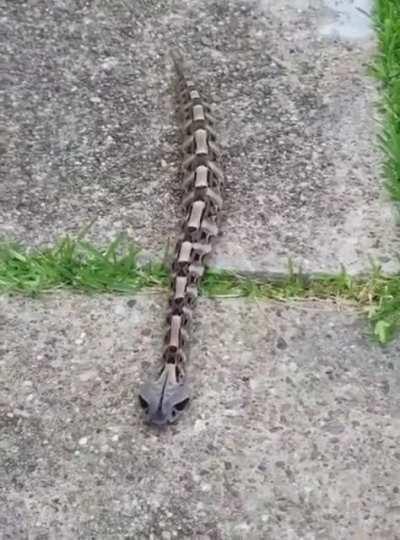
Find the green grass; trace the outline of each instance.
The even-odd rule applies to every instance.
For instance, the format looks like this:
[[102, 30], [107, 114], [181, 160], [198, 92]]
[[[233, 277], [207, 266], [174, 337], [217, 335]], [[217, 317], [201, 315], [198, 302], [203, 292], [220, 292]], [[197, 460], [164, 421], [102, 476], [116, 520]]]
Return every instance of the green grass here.
[[[167, 288], [169, 283], [168, 270], [161, 264], [138, 264], [138, 250], [121, 237], [102, 249], [78, 238], [65, 237], [53, 247], [28, 251], [18, 244], [0, 243], [0, 292], [33, 296], [61, 289], [82, 293], [107, 293], [130, 294], [141, 291]], [[385, 277], [376, 268], [368, 278], [352, 278], [343, 271], [337, 274], [311, 278], [289, 271], [287, 278], [275, 279], [257, 279], [245, 277], [229, 272], [210, 269], [204, 277], [201, 288], [201, 294], [210, 297], [247, 297], [282, 301], [312, 299], [334, 301], [338, 303], [350, 302], [365, 313], [372, 322], [374, 335], [382, 343], [387, 343], [400, 328], [400, 276]]]
[[384, 173], [387, 187], [392, 197], [396, 202], [400, 202], [400, 0], [375, 0], [374, 21], [378, 39], [379, 51], [372, 69], [374, 75], [381, 82], [383, 89], [383, 96], [380, 104], [384, 125], [380, 137], [380, 144], [385, 154]]
[[375, 338], [382, 344], [388, 343], [400, 329], [400, 275], [392, 276], [384, 276], [379, 269], [373, 269], [367, 278], [355, 278], [350, 276], [344, 271], [335, 275], [328, 275], [312, 278], [308, 278], [296, 273], [288, 274], [287, 279], [271, 280], [257, 280], [238, 276], [233, 273], [210, 271], [206, 274], [202, 288], [203, 294], [213, 297], [228, 297], [237, 296], [270, 299], [281, 301], [293, 300], [297, 301], [306, 300], [330, 300], [339, 304], [350, 303], [361, 311], [369, 318]]
[[[378, 41], [378, 51], [371, 71], [381, 84], [382, 96], [379, 105], [383, 123], [382, 130], [379, 137], [379, 143], [385, 157], [383, 170], [386, 186], [392, 198], [396, 203], [400, 203], [400, 0], [375, 0], [373, 18]], [[379, 278], [373, 308], [370, 313], [370, 317], [374, 324], [374, 331], [380, 341], [384, 343], [390, 339], [400, 328], [400, 278], [396, 276], [385, 280]]]
[[18, 244], [0, 243], [0, 291], [33, 295], [57, 289], [71, 289], [82, 293], [97, 292], [112, 292], [121, 293], [134, 292], [144, 288], [157, 286], [164, 287], [168, 280], [168, 274], [161, 264], [148, 264], [144, 266], [139, 265], [137, 259], [138, 251], [120, 238], [112, 242], [106, 248], [98, 248], [83, 240], [66, 237], [59, 242], [55, 247], [28, 251]]

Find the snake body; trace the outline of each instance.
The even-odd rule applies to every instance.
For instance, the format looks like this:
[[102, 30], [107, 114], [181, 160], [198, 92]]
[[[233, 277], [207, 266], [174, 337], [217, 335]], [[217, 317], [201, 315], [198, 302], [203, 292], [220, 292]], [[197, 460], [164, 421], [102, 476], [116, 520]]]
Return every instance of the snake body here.
[[167, 326], [163, 346], [161, 370], [157, 378], [143, 385], [139, 395], [140, 403], [145, 412], [147, 421], [154, 424], [163, 425], [176, 421], [186, 407], [190, 399], [186, 371], [189, 348], [189, 335], [193, 311], [198, 295], [199, 284], [204, 273], [207, 259], [211, 252], [218, 233], [224, 177], [220, 164], [221, 152], [216, 142], [215, 121], [211, 114], [210, 108], [203, 100], [196, 86], [190, 78], [186, 76], [183, 61], [178, 53], [172, 54], [177, 76], [177, 85], [178, 113], [182, 137], [182, 161], [181, 168], [183, 195], [182, 203], [185, 215], [176, 244], [171, 270], [171, 291], [166, 318]]

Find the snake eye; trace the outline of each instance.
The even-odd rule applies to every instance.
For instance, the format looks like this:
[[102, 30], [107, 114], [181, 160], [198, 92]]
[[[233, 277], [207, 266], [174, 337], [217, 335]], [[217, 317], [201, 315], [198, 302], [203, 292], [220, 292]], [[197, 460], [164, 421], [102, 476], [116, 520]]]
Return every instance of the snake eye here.
[[147, 401], [141, 396], [139, 394], [139, 400], [140, 406], [141, 406], [143, 410], [147, 411], [149, 409], [149, 405]]
[[176, 409], [180, 412], [184, 410], [184, 409], [188, 403], [189, 402], [189, 398], [187, 398], [179, 403], [175, 404], [175, 409]]

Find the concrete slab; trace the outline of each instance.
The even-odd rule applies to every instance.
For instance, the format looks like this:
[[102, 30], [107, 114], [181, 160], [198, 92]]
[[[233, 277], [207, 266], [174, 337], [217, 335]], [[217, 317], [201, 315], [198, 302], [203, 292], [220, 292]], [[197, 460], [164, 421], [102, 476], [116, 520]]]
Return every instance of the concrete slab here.
[[160, 322], [164, 311], [164, 298], [85, 298], [60, 296], [39, 300], [1, 298], [0, 353], [0, 526], [2, 539], [192, 539], [363, 539], [398, 540], [400, 527], [400, 342], [382, 350], [368, 339], [365, 325], [349, 310], [338, 311], [333, 305], [312, 303], [292, 306], [239, 301], [201, 301], [194, 337], [191, 368], [195, 399], [180, 423], [161, 434], [142, 425], [135, 399], [138, 381], [156, 360], [161, 338]]
[[215, 260], [219, 266], [250, 271], [281, 272], [286, 270], [289, 257], [308, 272], [338, 271], [342, 262], [351, 273], [359, 273], [371, 268], [370, 258], [376, 259], [386, 271], [395, 271], [398, 267], [396, 256], [398, 237], [392, 208], [381, 188], [379, 163], [382, 159], [375, 147], [377, 132], [374, 103], [377, 99], [375, 84], [367, 76], [367, 67], [375, 51], [374, 39], [366, 17], [357, 8], [369, 9], [371, 3], [348, 0], [291, 0], [279, 2], [264, 0], [260, 3], [265, 17], [247, 26], [246, 38], [239, 32], [240, 18], [233, 32], [237, 51], [225, 68], [231, 86], [224, 93], [230, 97], [221, 108], [224, 116], [223, 131], [228, 152], [226, 167], [232, 192], [227, 212], [226, 233]]
[[387, 272], [397, 270], [399, 245], [392, 209], [379, 185], [379, 156], [373, 148], [375, 139], [374, 106], [376, 91], [365, 70], [374, 49], [372, 34], [357, 7], [368, 10], [368, 1], [301, 0], [277, 2], [194, 0], [77, 3], [37, 1], [29, 10], [10, 2], [2, 19], [5, 39], [3, 50], [8, 67], [3, 85], [7, 108], [2, 144], [5, 156], [0, 187], [0, 234], [16, 237], [30, 244], [51, 241], [62, 233], [76, 231], [97, 216], [91, 236], [101, 242], [124, 230], [150, 254], [159, 255], [177, 226], [179, 193], [176, 177], [178, 158], [168, 47], [178, 44], [185, 48], [197, 81], [211, 100], [218, 117], [228, 179], [224, 231], [214, 262], [218, 266], [261, 272], [285, 272], [289, 256], [307, 271], [337, 271], [341, 262], [354, 274], [370, 268], [369, 257], [375, 257]]

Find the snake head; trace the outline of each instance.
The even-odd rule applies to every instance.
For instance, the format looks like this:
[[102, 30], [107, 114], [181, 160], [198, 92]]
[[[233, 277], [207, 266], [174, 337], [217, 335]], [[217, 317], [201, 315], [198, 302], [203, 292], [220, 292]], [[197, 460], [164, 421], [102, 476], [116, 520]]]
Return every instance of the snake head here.
[[148, 422], [160, 426], [176, 421], [186, 407], [189, 401], [189, 395], [187, 385], [180, 369], [174, 363], [167, 363], [164, 366], [157, 380], [144, 384], [139, 393], [139, 400], [141, 405], [145, 412], [146, 418]]

